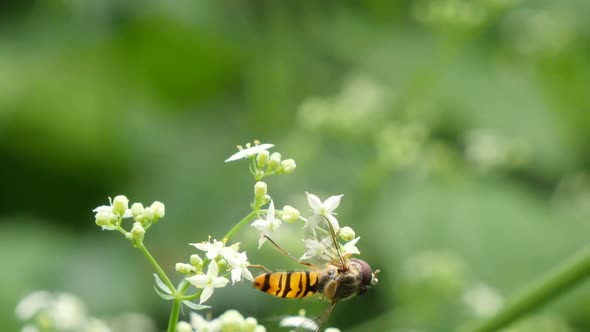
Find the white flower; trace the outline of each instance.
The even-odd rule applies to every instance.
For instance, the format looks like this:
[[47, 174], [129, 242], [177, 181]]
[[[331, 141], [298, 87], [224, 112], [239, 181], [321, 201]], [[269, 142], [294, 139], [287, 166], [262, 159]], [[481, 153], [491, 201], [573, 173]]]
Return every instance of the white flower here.
[[221, 325], [217, 319], [210, 321], [205, 320], [202, 316], [196, 313], [191, 312], [191, 325], [196, 331], [201, 332], [216, 332], [221, 331]]
[[305, 316], [300, 315], [298, 316], [289, 316], [284, 318], [279, 322], [279, 326], [284, 327], [291, 327], [295, 328], [299, 327], [304, 328], [308, 330], [316, 331], [318, 329], [318, 325], [313, 320], [313, 319], [305, 317]]
[[348, 258], [354, 254], [360, 254], [360, 250], [356, 247], [356, 243], [359, 241], [360, 237], [358, 237], [354, 239], [341, 246], [341, 249], [343, 256]]
[[54, 294], [44, 291], [39, 291], [30, 294], [20, 301], [16, 309], [16, 314], [19, 319], [24, 320], [28, 320], [41, 313], [45, 316], [52, 325], [59, 330], [78, 330], [83, 326], [87, 319], [85, 306], [79, 299], [69, 294], [63, 293]]
[[21, 320], [27, 320], [32, 318], [36, 313], [52, 304], [53, 298], [52, 294], [46, 291], [37, 291], [28, 295], [21, 300], [18, 304], [16, 308], [16, 316]]
[[305, 239], [304, 243], [306, 250], [304, 254], [300, 259], [308, 259], [314, 257], [319, 257], [324, 260], [329, 261], [332, 259], [328, 253], [328, 251], [332, 244], [332, 240], [331, 237], [327, 237], [318, 242], [313, 239]]
[[483, 318], [491, 316], [498, 312], [504, 301], [498, 292], [484, 283], [479, 282], [474, 285], [470, 286], [463, 295], [463, 302], [478, 316]]
[[91, 210], [96, 213], [95, 218], [98, 225], [102, 227], [103, 230], [113, 230], [117, 228], [113, 225], [118, 219], [120, 215], [123, 218], [130, 218], [133, 216], [130, 209], [126, 209], [122, 215], [117, 214], [113, 210], [113, 205], [103, 205]]
[[61, 293], [56, 295], [51, 312], [54, 322], [56, 328], [60, 330], [77, 330], [85, 323], [86, 317], [86, 308], [83, 302], [75, 296], [65, 293]]
[[177, 332], [193, 332], [193, 328], [192, 327], [189, 323], [183, 321], [179, 321], [177, 325]]
[[228, 310], [217, 318], [222, 326], [223, 331], [243, 331], [242, 327], [244, 323], [244, 319], [243, 315], [236, 310]]
[[280, 219], [275, 218], [275, 213], [274, 204], [272, 200], [271, 201], [269, 207], [267, 211], [265, 219], [259, 219], [250, 224], [262, 233], [259, 240], [259, 249], [266, 240], [264, 235], [268, 235], [279, 227], [282, 223]]
[[315, 194], [306, 193], [308, 202], [314, 213], [324, 216], [329, 220], [333, 227], [335, 232], [338, 232], [339, 228], [340, 228], [337, 219], [333, 215], [333, 211], [339, 206], [342, 195], [338, 195], [332, 196], [322, 202]]
[[248, 280], [253, 280], [253, 276], [247, 268], [250, 264], [247, 257], [246, 253], [244, 252], [235, 255], [229, 255], [225, 258], [231, 267], [231, 276], [232, 284], [236, 282], [236, 281], [240, 281], [242, 277]]
[[95, 318], [89, 318], [84, 327], [84, 332], [112, 332], [111, 328], [102, 320]]
[[190, 245], [195, 247], [198, 249], [206, 252], [206, 257], [210, 259], [214, 259], [221, 255], [225, 258], [224, 256], [237, 254], [237, 251], [239, 247], [239, 242], [227, 248], [222, 241], [213, 240], [213, 242], [191, 243]]
[[213, 259], [209, 264], [207, 274], [200, 274], [196, 275], [186, 278], [191, 284], [198, 288], [203, 288], [200, 298], [200, 304], [201, 304], [211, 297], [214, 289], [215, 288], [225, 287], [229, 281], [229, 280], [223, 277], [218, 277], [218, 267], [216, 262]]
[[250, 157], [257, 154], [263, 150], [267, 150], [273, 147], [275, 145], [271, 144], [264, 144], [256, 145], [250, 148], [248, 143], [247, 145], [246, 144], [247, 148], [243, 149], [239, 146], [240, 151], [231, 156], [227, 159], [226, 158], [225, 162], [228, 162]]
[[33, 325], [29, 324], [26, 324], [21, 330], [21, 332], [39, 332], [39, 329]]

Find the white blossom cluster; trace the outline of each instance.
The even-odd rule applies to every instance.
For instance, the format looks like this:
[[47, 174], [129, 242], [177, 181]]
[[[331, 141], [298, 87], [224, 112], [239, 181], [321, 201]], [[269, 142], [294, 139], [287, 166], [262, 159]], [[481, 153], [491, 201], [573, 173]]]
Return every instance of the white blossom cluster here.
[[[259, 218], [250, 225], [260, 232], [259, 248], [264, 244], [269, 236], [280, 227], [283, 221], [292, 223], [301, 220], [306, 222], [306, 228], [318, 227], [310, 221], [311, 217], [307, 219], [300, 217], [300, 211], [286, 204], [282, 210], [275, 210], [274, 202], [268, 193], [267, 184], [259, 180], [254, 187], [255, 197], [253, 208], [258, 209], [268, 203], [268, 209], [263, 213], [259, 213]], [[355, 236], [354, 230], [349, 227], [340, 227], [334, 212], [339, 205], [343, 195], [333, 195], [323, 201], [316, 195], [307, 192], [307, 200], [312, 212], [312, 216], [320, 216], [326, 218], [330, 223], [334, 231], [341, 239], [347, 242], [343, 245], [339, 243], [342, 254], [347, 258], [360, 252], [356, 245], [360, 238]], [[256, 142], [254, 146], [249, 145], [226, 160], [225, 162], [251, 158], [251, 171], [258, 181], [258, 174], [262, 174], [260, 168], [265, 165], [269, 154], [268, 150], [275, 145]], [[324, 234], [318, 238], [310, 238], [304, 240], [306, 250], [301, 259], [310, 259], [316, 257], [329, 262], [335, 255], [329, 255], [329, 249], [334, 245], [330, 234]], [[276, 151], [270, 157], [270, 161], [278, 154]]]
[[155, 323], [148, 317], [144, 315], [135, 313], [123, 313], [107, 321], [90, 316], [84, 303], [77, 297], [68, 293], [61, 292], [35, 291], [24, 297], [18, 304], [15, 311], [16, 317], [25, 323], [20, 332], [109, 332], [113, 331], [144, 332], [152, 332], [156, 331]]
[[[204, 261], [196, 254], [191, 256], [191, 264], [187, 274], [193, 274], [185, 279], [197, 288], [202, 289], [200, 300], [201, 304], [211, 297], [214, 289], [224, 287], [230, 282], [224, 275], [228, 272], [231, 277], [232, 284], [243, 279], [253, 280], [253, 276], [248, 269], [249, 264], [246, 252], [239, 252], [239, 242], [227, 247], [223, 241], [211, 240], [206, 242], [189, 244], [205, 253], [207, 264], [207, 273], [203, 272]], [[183, 272], [179, 267], [184, 267], [189, 264], [178, 263], [177, 268], [178, 272]]]
[[[129, 201], [127, 197], [123, 195], [118, 195], [111, 201], [109, 205], [102, 205], [92, 210], [95, 212], [95, 223], [104, 230], [116, 230], [122, 232], [128, 240], [132, 241], [136, 247], [142, 242], [147, 229], [165, 216], [165, 208], [164, 204], [158, 201], [153, 202], [150, 206], [144, 208], [143, 204], [138, 202], [133, 203], [129, 209]], [[129, 218], [133, 218], [134, 222], [131, 231], [126, 231], [122, 226], [122, 221]]]
[[265, 332], [266, 328], [258, 323], [256, 319], [251, 317], [246, 318], [236, 310], [228, 310], [217, 318], [212, 320], [207, 320], [200, 315], [193, 312], [190, 315], [190, 322], [179, 322], [177, 329], [178, 332], [258, 332]]

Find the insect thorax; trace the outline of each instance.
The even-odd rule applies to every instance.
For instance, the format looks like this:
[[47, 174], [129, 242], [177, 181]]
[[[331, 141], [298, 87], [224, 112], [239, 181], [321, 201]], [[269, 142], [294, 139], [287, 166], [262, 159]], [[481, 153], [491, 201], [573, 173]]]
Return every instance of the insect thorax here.
[[350, 264], [349, 269], [345, 272], [339, 272], [338, 269], [334, 266], [327, 268], [320, 279], [319, 286], [319, 291], [329, 300], [341, 300], [349, 298], [357, 294], [362, 287], [362, 276], [357, 265], [353, 263], [354, 264]]

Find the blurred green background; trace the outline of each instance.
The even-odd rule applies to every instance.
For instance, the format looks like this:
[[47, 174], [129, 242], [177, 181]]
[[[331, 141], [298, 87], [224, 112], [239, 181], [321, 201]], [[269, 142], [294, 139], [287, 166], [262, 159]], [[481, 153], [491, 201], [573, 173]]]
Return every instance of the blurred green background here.
[[[587, 243], [590, 230], [590, 1], [551, 1], [483, 0], [359, 1], [263, 1], [11, 0], [0, 3], [0, 263], [0, 320], [6, 332], [23, 326], [14, 319], [14, 307], [25, 294], [38, 289], [70, 292], [80, 297], [94, 316], [109, 318], [124, 312], [144, 312], [165, 328], [170, 304], [155, 296], [151, 267], [118, 233], [102, 232], [94, 223], [92, 209], [118, 193], [147, 204], [158, 199], [167, 205], [167, 217], [150, 230], [145, 243], [168, 272], [196, 251], [186, 244], [221, 236], [248, 212], [253, 184], [245, 163], [222, 163], [239, 145], [255, 139], [276, 144], [275, 150], [298, 162], [295, 174], [269, 179], [269, 190], [277, 205], [289, 204], [306, 211], [305, 190], [321, 196], [344, 194], [339, 211], [339, 222], [356, 230], [363, 259], [382, 271], [379, 285], [363, 296], [338, 305], [328, 324], [346, 331], [448, 331], [494, 313], [505, 299]], [[211, 301], [213, 317], [231, 307], [272, 326], [278, 317], [305, 308], [311, 316], [322, 308], [316, 301], [287, 301], [267, 296], [245, 284], [216, 291]], [[590, 331], [590, 289], [588, 285], [577, 288], [513, 327], [511, 331]], [[279, 270], [299, 268], [269, 247], [257, 251], [256, 231], [246, 227], [237, 236], [253, 261]], [[298, 256], [303, 250], [292, 225], [284, 225], [275, 239]]]

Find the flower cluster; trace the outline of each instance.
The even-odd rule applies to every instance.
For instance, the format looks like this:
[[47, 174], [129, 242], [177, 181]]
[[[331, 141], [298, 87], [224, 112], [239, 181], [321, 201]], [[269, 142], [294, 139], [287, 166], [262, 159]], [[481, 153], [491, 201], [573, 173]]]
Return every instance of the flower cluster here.
[[200, 332], [216, 332], [220, 331], [227, 332], [265, 332], [266, 328], [258, 323], [256, 319], [251, 317], [243, 318], [245, 317], [235, 310], [228, 310], [216, 319], [212, 320], [207, 320], [201, 316], [195, 313], [190, 313], [190, 323], [186, 322], [179, 322], [177, 329], [178, 332], [191, 332], [195, 331]]
[[[143, 241], [144, 236], [147, 229], [165, 216], [165, 208], [164, 204], [158, 201], [153, 202], [150, 206], [144, 208], [143, 204], [138, 202], [132, 204], [131, 208], [129, 208], [129, 201], [127, 197], [123, 195], [118, 195], [112, 201], [109, 197], [110, 204], [100, 206], [92, 210], [95, 214], [95, 223], [104, 230], [116, 230], [124, 234], [127, 239], [131, 241], [137, 248]], [[131, 231], [126, 231], [122, 226], [123, 219], [133, 218], [134, 222]]]
[[262, 144], [258, 141], [254, 141], [254, 145], [247, 143], [245, 149], [241, 146], [237, 146], [239, 151], [225, 160], [227, 162], [243, 159], [250, 159], [251, 163], [250, 170], [257, 181], [268, 175], [279, 174], [290, 174], [296, 169], [296, 162], [292, 159], [287, 159], [283, 160], [281, 154], [277, 152], [270, 153], [268, 150], [274, 146], [273, 144]]
[[16, 315], [18, 319], [27, 323], [20, 331], [27, 332], [42, 332], [46, 331], [59, 332], [76, 332], [80, 331], [91, 332], [109, 332], [117, 330], [122, 330], [119, 325], [124, 325], [126, 331], [140, 331], [147, 332], [156, 330], [154, 322], [146, 316], [138, 314], [126, 313], [108, 322], [113, 324], [108, 324], [102, 320], [88, 315], [86, 307], [82, 301], [73, 295], [66, 293], [51, 293], [47, 291], [35, 291], [24, 297], [18, 304], [16, 308]]
[[[305, 309], [300, 309], [298, 315], [294, 316], [289, 316], [285, 317], [279, 322], [279, 326], [283, 327], [302, 328], [315, 331], [319, 328], [318, 324], [314, 320], [310, 318], [305, 316]], [[324, 332], [340, 332], [338, 328], [329, 327], [324, 330]]]
[[[227, 247], [223, 241], [211, 240], [206, 242], [189, 244], [200, 250], [205, 252], [206, 260], [204, 261], [196, 254], [192, 255], [190, 259], [190, 264], [182, 263], [177, 263], [176, 270], [189, 276], [185, 279], [195, 287], [203, 290], [198, 300], [201, 304], [210, 298], [215, 288], [225, 287], [230, 281], [224, 276], [228, 273], [231, 277], [232, 284], [243, 279], [253, 280], [253, 276], [248, 269], [249, 264], [246, 252], [239, 252], [239, 242]], [[203, 273], [204, 265], [207, 265], [207, 272]]]
[[[176, 287], [147, 249], [143, 242], [146, 231], [160, 219], [165, 216], [165, 206], [157, 201], [146, 207], [140, 203], [133, 203], [130, 207], [128, 198], [119, 194], [107, 205], [100, 206], [93, 210], [96, 224], [104, 230], [114, 230], [120, 232], [137, 248], [144, 254], [155, 270], [156, 293], [165, 300], [173, 300], [174, 304], [168, 331], [241, 331], [260, 332], [266, 330], [253, 318], [245, 318], [235, 310], [228, 311], [215, 320], [206, 320], [198, 314], [192, 313], [190, 323], [184, 322], [177, 323], [181, 303], [194, 310], [201, 310], [210, 307], [203, 304], [210, 299], [215, 289], [225, 287], [244, 279], [252, 281], [254, 277], [248, 268], [264, 266], [251, 264], [245, 251], [240, 252], [240, 243], [227, 244], [231, 237], [240, 229], [248, 223], [260, 233], [259, 249], [283, 223], [294, 223], [300, 220], [305, 222], [305, 253], [301, 259], [318, 259], [334, 262], [341, 254], [345, 258], [360, 253], [356, 245], [360, 238], [355, 236], [354, 230], [349, 227], [341, 227], [334, 211], [339, 206], [342, 195], [332, 196], [323, 201], [314, 194], [307, 193], [307, 199], [312, 214], [307, 218], [302, 217], [299, 210], [289, 205], [283, 205], [282, 209], [276, 209], [266, 183], [261, 180], [266, 176], [292, 173], [296, 167], [294, 159], [283, 159], [280, 153], [267, 151], [274, 146], [256, 141], [252, 144], [248, 143], [245, 147], [238, 146], [239, 151], [227, 159], [226, 162], [248, 158], [250, 171], [254, 178], [254, 197], [250, 205], [252, 211], [232, 228], [220, 241], [213, 239], [190, 245], [202, 252], [203, 258], [197, 254], [191, 255], [189, 261], [176, 263], [175, 270], [183, 275], [184, 280]], [[311, 323], [304, 324], [315, 329], [319, 328], [313, 321], [301, 315], [283, 321], [281, 325], [288, 327], [303, 319]], [[134, 221], [130, 230], [123, 228], [123, 221], [130, 218]], [[197, 290], [192, 294], [186, 295], [192, 284]], [[32, 314], [21, 314], [21, 316], [30, 319]], [[325, 331], [339, 331], [336, 329], [328, 329]], [[197, 298], [199, 303], [193, 303]], [[340, 240], [346, 241], [343, 245]]]
[[[306, 251], [301, 259], [310, 259], [316, 257], [328, 261], [332, 260], [336, 255], [330, 252], [333, 248], [333, 241], [330, 233], [325, 230], [314, 230], [318, 228], [317, 219], [313, 223], [311, 217], [307, 219], [300, 217], [300, 211], [286, 204], [282, 210], [277, 210], [271, 197], [268, 193], [268, 188], [266, 183], [259, 180], [264, 176], [276, 173], [290, 173], [290, 165], [295, 166], [295, 162], [289, 159], [284, 161], [279, 166], [280, 153], [276, 152], [269, 156], [268, 149], [275, 145], [269, 144], [261, 144], [257, 140], [254, 145], [246, 144], [246, 149], [239, 147], [240, 151], [226, 160], [226, 162], [247, 158], [251, 159], [250, 169], [256, 180], [254, 188], [254, 201], [251, 206], [259, 217], [250, 224], [260, 233], [259, 242], [259, 248], [263, 245], [271, 234], [279, 228], [283, 221], [291, 223], [301, 220], [306, 222], [305, 228], [312, 229], [314, 234], [320, 235], [304, 239]], [[339, 223], [335, 216], [335, 209], [339, 206], [342, 195], [332, 196], [323, 201], [318, 196], [306, 192], [308, 203], [312, 211], [312, 216], [319, 216], [327, 219], [337, 236], [347, 242], [343, 244], [338, 243], [343, 256], [347, 258], [355, 254], [361, 254], [356, 245], [360, 238], [355, 236], [354, 230], [349, 227], [340, 227]], [[260, 209], [268, 203], [267, 210]], [[275, 173], [276, 168], [283, 170]], [[263, 169], [266, 164], [267, 168]]]

